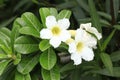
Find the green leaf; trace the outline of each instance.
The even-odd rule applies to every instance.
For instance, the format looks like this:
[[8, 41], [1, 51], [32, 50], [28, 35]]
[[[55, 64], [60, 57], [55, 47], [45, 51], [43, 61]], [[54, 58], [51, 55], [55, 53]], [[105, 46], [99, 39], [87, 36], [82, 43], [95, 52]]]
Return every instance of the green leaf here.
[[0, 53], [0, 59], [8, 58], [8, 56], [6, 54]]
[[42, 68], [42, 76], [43, 80], [60, 80], [60, 74], [59, 70], [57, 66], [54, 67], [50, 70], [49, 71]]
[[[111, 18], [111, 15], [104, 12], [101, 12], [101, 11], [96, 12], [102, 17], [104, 17], [103, 19], [105, 20], [106, 19], [110, 21], [112, 18]], [[104, 19], [105, 18], [105, 19]]]
[[79, 6], [85, 10], [87, 12], [89, 12], [89, 7], [85, 2], [84, 0], [76, 0], [76, 1], [79, 5]]
[[26, 54], [34, 52], [39, 50], [39, 47], [37, 42], [36, 44], [37, 41], [33, 38], [26, 36], [21, 36], [19, 37], [15, 40], [15, 42], [14, 47], [17, 52], [22, 54]]
[[32, 36], [40, 38], [40, 34], [39, 36], [38, 32], [36, 32], [36, 30], [32, 27], [22, 27], [19, 31], [21, 34], [32, 35]]
[[19, 63], [21, 60], [21, 54], [19, 53], [17, 53], [16, 57], [13, 63], [14, 63], [14, 65], [20, 64]]
[[27, 58], [22, 59], [20, 63], [18, 64], [17, 68], [18, 72], [22, 73], [23, 74], [27, 74], [32, 71], [32, 70], [37, 64], [39, 59], [39, 55], [37, 55], [33, 57]]
[[103, 52], [106, 48], [108, 44], [112, 38], [116, 30], [114, 29], [107, 38], [106, 41], [105, 39], [102, 45], [101, 49]]
[[105, 53], [101, 53], [100, 56], [102, 60], [102, 61], [107, 69], [108, 69], [111, 74], [113, 73], [113, 65], [111, 59], [109, 55]]
[[[22, 22], [22, 20], [19, 18], [17, 18], [14, 22], [11, 34], [11, 42], [12, 52], [14, 52], [14, 44], [15, 40], [20, 34], [19, 35], [19, 30], [21, 26], [22, 25], [18, 24], [18, 22]], [[20, 23], [22, 24], [24, 23]]]
[[60, 69], [60, 70], [61, 73], [65, 73], [64, 72], [72, 70], [76, 68], [77, 67], [72, 64], [74, 63], [69, 63], [65, 65]]
[[45, 23], [46, 21], [46, 17], [50, 15], [50, 12], [49, 8], [40, 8], [39, 11], [42, 22], [44, 26], [45, 27], [46, 27]]
[[0, 62], [0, 75], [1, 75], [7, 66], [10, 61], [11, 60], [4, 60]]
[[10, 42], [10, 34], [11, 34], [10, 30], [9, 30], [6, 28], [0, 28], [0, 39], [3, 39], [4, 41], [4, 39]]
[[42, 30], [42, 25], [35, 15], [33, 13], [27, 12], [22, 15], [22, 19], [26, 22], [27, 26], [31, 27], [35, 29], [37, 34], [39, 35], [39, 32], [41, 28]]
[[55, 66], [56, 62], [57, 61], [55, 51], [54, 53], [53, 49], [50, 49], [49, 47], [49, 49], [43, 52], [40, 56], [40, 61], [39, 59], [41, 66], [45, 69], [50, 70], [51, 69]]
[[10, 38], [11, 34], [11, 32], [8, 28], [2, 27], [4, 28], [0, 28], [0, 32], [4, 33], [4, 34]]
[[114, 10], [115, 19], [117, 19], [119, 11], [120, 3], [120, 1], [118, 0], [113, 0], [113, 4]]
[[12, 54], [12, 50], [8, 41], [4, 39], [0, 39], [0, 48], [7, 54]]
[[28, 74], [24, 75], [16, 71], [15, 76], [15, 80], [31, 80], [30, 74]]
[[59, 19], [68, 18], [69, 19], [71, 15], [71, 11], [67, 10], [62, 10], [57, 16], [58, 21]]
[[13, 27], [15, 25], [19, 25], [21, 27], [27, 26], [27, 23], [21, 18], [17, 18], [14, 22]]
[[93, 26], [96, 27], [99, 32], [102, 32], [100, 21], [99, 16], [96, 10], [95, 5], [93, 1], [94, 0], [88, 0], [89, 5], [90, 9], [90, 13], [92, 21]]
[[95, 73], [97, 73], [108, 76], [116, 77], [120, 77], [120, 67], [113, 67], [113, 74], [109, 73], [109, 72], [106, 68], [101, 70], [95, 71]]
[[58, 13], [56, 9], [57, 8], [50, 8], [50, 14], [56, 17], [57, 17]]
[[76, 2], [77, 1], [70, 1], [56, 5], [56, 8], [59, 10], [67, 8], [72, 8], [77, 5]]
[[113, 27], [118, 30], [120, 30], [120, 25], [114, 25]]
[[111, 54], [110, 56], [112, 61], [115, 62], [120, 60], [120, 50], [119, 50], [117, 51], [116, 51], [112, 53]]
[[49, 40], [42, 40], [39, 45], [39, 49], [42, 51], [44, 51], [48, 49], [49, 48], [50, 48]]

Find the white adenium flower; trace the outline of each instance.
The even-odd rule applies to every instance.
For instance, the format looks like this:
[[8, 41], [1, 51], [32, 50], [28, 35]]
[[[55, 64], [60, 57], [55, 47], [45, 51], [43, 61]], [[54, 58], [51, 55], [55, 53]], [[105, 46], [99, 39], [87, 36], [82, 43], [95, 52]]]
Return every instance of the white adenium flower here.
[[77, 29], [76, 33], [75, 40], [70, 43], [69, 44], [69, 50], [68, 50], [71, 54], [71, 58], [74, 62], [75, 65], [77, 65], [81, 63], [83, 58], [85, 61], [89, 61], [93, 60], [94, 56], [93, 50], [91, 46], [96, 46], [94, 44], [92, 45], [90, 42], [92, 41], [94, 43], [98, 43], [94, 40], [93, 39], [95, 38], [91, 38], [91, 34], [90, 36], [86, 31], [81, 29]]
[[65, 42], [65, 41], [71, 37], [71, 36], [67, 30], [69, 28], [70, 24], [69, 20], [66, 18], [61, 19], [57, 21], [56, 22], [56, 18], [53, 16], [48, 16], [46, 19], [46, 24], [47, 28], [42, 29], [40, 32], [40, 37], [43, 39], [50, 39], [50, 44], [55, 48], [59, 47], [59, 46], [61, 43], [61, 41]]
[[91, 27], [91, 23], [85, 23], [87, 24], [82, 24], [80, 25], [80, 29], [86, 30], [87, 31], [93, 34], [98, 38], [96, 39], [100, 40], [102, 37], [101, 33], [99, 33], [95, 27]]

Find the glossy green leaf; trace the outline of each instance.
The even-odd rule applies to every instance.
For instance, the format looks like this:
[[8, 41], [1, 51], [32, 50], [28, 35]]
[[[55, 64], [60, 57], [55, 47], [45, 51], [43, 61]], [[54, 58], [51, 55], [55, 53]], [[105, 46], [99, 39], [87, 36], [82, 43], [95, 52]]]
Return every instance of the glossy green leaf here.
[[94, 0], [88, 0], [89, 5], [90, 9], [90, 13], [92, 21], [93, 26], [96, 27], [99, 32], [102, 32], [100, 21], [99, 15], [97, 13], [94, 2], [92, 1]]
[[11, 34], [11, 32], [8, 28], [2, 27], [4, 28], [0, 28], [0, 32], [4, 33], [6, 36], [10, 38]]
[[19, 31], [21, 34], [32, 35], [32, 36], [40, 38], [38, 37], [40, 37], [38, 33], [39, 32], [35, 32], [37, 31], [32, 27], [22, 27]]
[[10, 42], [10, 34], [11, 34], [10, 30], [9, 30], [6, 28], [0, 28], [0, 39], [4, 39]]
[[14, 47], [16, 51], [22, 54], [26, 54], [34, 52], [39, 50], [39, 48], [38, 44], [36, 40], [30, 37], [26, 36], [20, 36], [22, 37], [18, 37], [15, 41]]
[[13, 63], [14, 63], [14, 65], [20, 64], [19, 63], [21, 60], [21, 55], [22, 54], [18, 53], [17, 52], [16, 57]]
[[120, 50], [119, 50], [117, 51], [116, 51], [112, 53], [111, 54], [110, 56], [112, 61], [115, 62], [120, 60]]
[[113, 67], [113, 74], [109, 73], [109, 72], [106, 68], [101, 70], [95, 71], [95, 73], [97, 73], [108, 76], [115, 77], [120, 77], [120, 67]]
[[21, 27], [27, 26], [27, 24], [22, 18], [18, 18], [14, 21], [13, 26], [15, 25], [19, 25]]
[[39, 45], [39, 49], [42, 51], [44, 51], [48, 49], [49, 48], [50, 48], [49, 40], [42, 40]]
[[60, 12], [57, 17], [58, 21], [59, 19], [68, 18], [69, 19], [71, 15], [71, 11], [67, 10], [64, 10], [60, 11]]
[[105, 66], [109, 71], [112, 75], [113, 72], [113, 65], [111, 59], [109, 55], [105, 53], [101, 53], [100, 55], [101, 59]]
[[[24, 23], [22, 23], [22, 20], [19, 18], [16, 19], [16, 20], [14, 21], [13, 28], [12, 28], [12, 32], [11, 32], [11, 47], [12, 47], [12, 52], [14, 52], [14, 42], [15, 42], [15, 40], [20, 34], [19, 34], [19, 30], [21, 26], [21, 24], [24, 24]], [[20, 22], [21, 22], [21, 23]], [[20, 23], [20, 24], [19, 23]]]
[[37, 34], [39, 35], [39, 32], [42, 27], [43, 27], [40, 22], [34, 14], [29, 12], [27, 12], [22, 15], [22, 19], [26, 22], [27, 26], [31, 27], [35, 29]]
[[43, 27], [46, 27], [45, 23], [46, 17], [50, 15], [50, 11], [49, 8], [40, 8], [39, 11], [43, 25], [45, 26]]
[[24, 75], [16, 71], [15, 76], [15, 80], [31, 80], [30, 74], [28, 74]]
[[6, 54], [0, 53], [0, 59], [8, 58], [8, 56]]
[[106, 41], [105, 39], [102, 45], [101, 50], [104, 51], [112, 38], [116, 30], [114, 29], [109, 35], [106, 39]]
[[[16, 67], [11, 63], [9, 63], [6, 67], [4, 71], [0, 77], [0, 80], [14, 80], [14, 77], [15, 73], [14, 73], [16, 69], [15, 70]], [[3, 66], [2, 65], [2, 67], [3, 67]]]
[[0, 48], [7, 54], [12, 54], [12, 50], [8, 41], [4, 39], [0, 39]]
[[32, 71], [33, 68], [35, 67], [39, 60], [39, 55], [37, 55], [33, 57], [27, 58], [22, 59], [20, 63], [18, 64], [17, 68], [18, 72], [22, 73], [23, 74], [27, 74]]
[[39, 59], [41, 66], [45, 69], [50, 70], [51, 69], [55, 66], [57, 59], [56, 60], [56, 55], [52, 48], [50, 49], [49, 47], [49, 49], [43, 52], [40, 56], [40, 61]]
[[57, 17], [58, 13], [56, 9], [57, 8], [50, 8], [50, 14], [56, 17]]
[[4, 60], [0, 62], [0, 75], [1, 75], [7, 66], [10, 61], [11, 60]]
[[54, 67], [50, 70], [46, 70], [42, 68], [42, 76], [43, 80], [60, 80], [60, 75], [59, 68], [56, 66]]

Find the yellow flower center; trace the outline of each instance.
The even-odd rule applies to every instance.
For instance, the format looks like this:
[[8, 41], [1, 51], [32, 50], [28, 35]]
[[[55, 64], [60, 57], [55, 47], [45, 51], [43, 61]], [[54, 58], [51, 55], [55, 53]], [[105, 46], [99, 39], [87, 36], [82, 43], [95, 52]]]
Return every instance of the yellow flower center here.
[[76, 46], [78, 52], [80, 52], [81, 51], [83, 47], [83, 43], [82, 42], [78, 42]]
[[51, 31], [52, 31], [52, 34], [56, 36], [60, 34], [61, 31], [59, 27], [58, 26], [54, 26]]

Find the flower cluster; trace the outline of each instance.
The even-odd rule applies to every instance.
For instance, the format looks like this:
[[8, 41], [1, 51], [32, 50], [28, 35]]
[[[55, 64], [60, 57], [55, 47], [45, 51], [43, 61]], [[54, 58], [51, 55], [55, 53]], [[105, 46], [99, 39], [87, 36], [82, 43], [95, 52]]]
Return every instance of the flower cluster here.
[[46, 26], [47, 28], [42, 29], [40, 32], [40, 37], [43, 39], [49, 39], [50, 44], [55, 48], [60, 47], [58, 46], [62, 43], [60, 42], [66, 42], [64, 43], [68, 44], [69, 48], [68, 50], [71, 55], [71, 59], [73, 60], [75, 65], [77, 65], [81, 63], [83, 58], [85, 61], [89, 61], [93, 60], [94, 56], [93, 48], [94, 49], [98, 47], [96, 47], [97, 43], [97, 40], [100, 40], [102, 37], [102, 35], [98, 32], [96, 28], [92, 27], [91, 28], [91, 23], [81, 24], [79, 29], [75, 30], [66, 30], [69, 28], [70, 24], [69, 20], [66, 18], [61, 19], [57, 21], [55, 17], [53, 16], [48, 16], [46, 19]]

